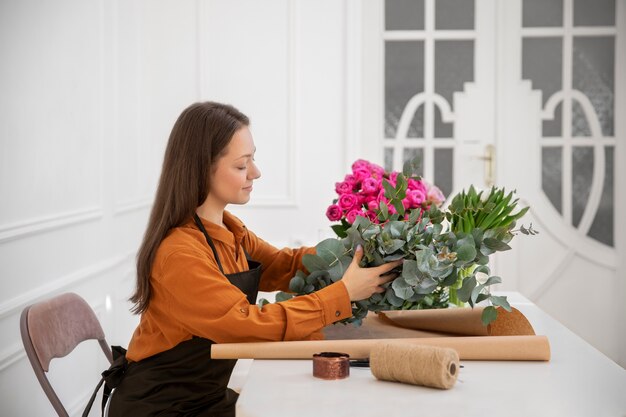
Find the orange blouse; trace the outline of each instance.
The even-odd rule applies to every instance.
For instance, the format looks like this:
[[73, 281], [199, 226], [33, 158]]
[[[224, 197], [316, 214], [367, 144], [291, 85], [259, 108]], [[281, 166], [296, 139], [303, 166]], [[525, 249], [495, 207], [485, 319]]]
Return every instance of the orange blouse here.
[[[322, 327], [351, 316], [351, 304], [345, 285], [339, 281], [309, 295], [299, 296], [287, 301], [266, 305], [261, 309], [247, 301], [246, 295], [228, 281], [220, 271], [213, 253], [204, 236], [191, 219], [185, 225], [173, 229], [159, 246], [153, 266], [151, 280], [152, 294], [148, 308], [143, 313], [128, 347], [127, 359], [137, 361], [170, 349], [196, 335], [209, 339], [217, 343], [312, 339]], [[302, 255], [315, 252], [314, 248], [285, 249], [279, 250], [250, 232], [239, 219], [225, 211], [223, 218], [226, 229], [203, 219], [203, 224], [214, 243], [225, 274], [248, 270], [244, 247], [251, 258], [263, 264], [259, 290], [264, 291], [288, 290], [289, 281], [302, 266]]]

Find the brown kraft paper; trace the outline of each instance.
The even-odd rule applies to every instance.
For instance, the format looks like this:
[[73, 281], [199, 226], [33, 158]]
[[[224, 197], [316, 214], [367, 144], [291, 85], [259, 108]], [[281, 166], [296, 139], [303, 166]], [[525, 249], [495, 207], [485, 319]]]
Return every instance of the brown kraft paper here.
[[[458, 353], [460, 360], [505, 360], [548, 361], [550, 357], [550, 346], [546, 336], [523, 335], [519, 336], [470, 336], [419, 338], [404, 338], [402, 342], [418, 345], [423, 345], [443, 347], [454, 349]], [[311, 359], [313, 354], [321, 352], [338, 352], [347, 353], [351, 359], [364, 359], [369, 358], [371, 349], [378, 343], [389, 343], [399, 339], [359, 339], [353, 340], [286, 341], [275, 342], [229, 343], [212, 345], [211, 357], [215, 359]]]
[[533, 327], [522, 313], [513, 307], [511, 313], [501, 308], [497, 309], [497, 319], [485, 327], [482, 323], [481, 318], [484, 307], [476, 307], [474, 308], [455, 308], [439, 309], [383, 311], [378, 314], [387, 319], [392, 323], [403, 328], [425, 331], [430, 331], [469, 336], [494, 336], [517, 335], [535, 335]]

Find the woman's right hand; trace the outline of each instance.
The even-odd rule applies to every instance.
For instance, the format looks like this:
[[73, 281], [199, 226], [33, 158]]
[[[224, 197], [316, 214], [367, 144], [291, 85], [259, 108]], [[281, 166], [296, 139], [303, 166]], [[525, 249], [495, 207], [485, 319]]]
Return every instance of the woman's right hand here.
[[393, 261], [376, 267], [364, 268], [360, 267], [359, 264], [363, 256], [363, 250], [361, 246], [357, 246], [352, 262], [344, 274], [342, 280], [348, 292], [351, 301], [357, 301], [369, 298], [373, 294], [385, 291], [382, 285], [396, 278], [397, 273], [387, 274], [394, 268], [402, 264], [402, 260]]

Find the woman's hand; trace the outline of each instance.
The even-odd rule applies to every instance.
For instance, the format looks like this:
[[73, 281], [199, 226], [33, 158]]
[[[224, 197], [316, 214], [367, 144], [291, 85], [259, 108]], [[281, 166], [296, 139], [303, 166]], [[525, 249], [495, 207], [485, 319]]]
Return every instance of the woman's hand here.
[[348, 292], [351, 301], [356, 301], [368, 298], [373, 294], [385, 291], [382, 285], [396, 278], [396, 273], [388, 274], [392, 269], [402, 264], [402, 260], [391, 262], [375, 267], [365, 268], [361, 268], [359, 264], [363, 256], [363, 250], [361, 246], [357, 246], [352, 262], [344, 274], [342, 280]]

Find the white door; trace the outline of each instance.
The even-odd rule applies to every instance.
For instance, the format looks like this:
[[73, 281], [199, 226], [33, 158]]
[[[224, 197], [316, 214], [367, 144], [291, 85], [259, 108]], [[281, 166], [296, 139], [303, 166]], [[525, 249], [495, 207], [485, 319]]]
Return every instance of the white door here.
[[404, 160], [418, 154], [422, 159], [423, 178], [437, 185], [449, 196], [471, 184], [484, 189], [493, 184], [516, 190], [522, 204], [532, 206], [523, 223], [532, 222], [541, 235], [513, 239], [513, 250], [498, 256], [494, 263], [495, 273], [503, 277], [502, 289], [517, 289], [613, 358], [626, 363], [622, 351], [626, 344], [621, 317], [626, 315], [622, 300], [626, 287], [618, 261], [618, 252], [624, 254], [625, 226], [617, 214], [624, 201], [626, 153], [624, 120], [626, 99], [619, 75], [626, 73], [624, 24], [626, 9], [624, 0], [382, 0], [361, 3], [362, 63], [360, 113], [363, 156], [399, 170]]

